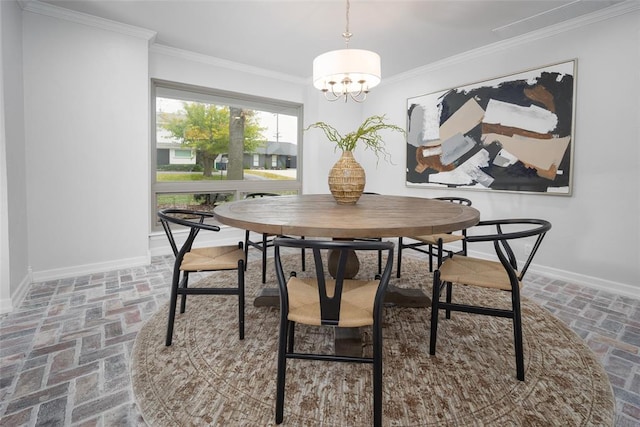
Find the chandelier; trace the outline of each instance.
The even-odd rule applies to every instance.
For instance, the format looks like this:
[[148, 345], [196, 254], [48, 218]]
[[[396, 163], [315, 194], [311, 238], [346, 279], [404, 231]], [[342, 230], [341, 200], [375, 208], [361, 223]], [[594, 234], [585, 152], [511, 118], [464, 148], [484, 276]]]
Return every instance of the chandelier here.
[[349, 30], [349, 11], [350, 7], [349, 0], [346, 0], [346, 29], [342, 36], [345, 40], [346, 48], [327, 52], [316, 57], [313, 62], [313, 81], [314, 87], [322, 91], [329, 102], [344, 98], [345, 103], [350, 98], [357, 102], [364, 102], [369, 90], [380, 83], [381, 77], [380, 56], [376, 53], [371, 51], [358, 49], [349, 49], [349, 44], [352, 34]]

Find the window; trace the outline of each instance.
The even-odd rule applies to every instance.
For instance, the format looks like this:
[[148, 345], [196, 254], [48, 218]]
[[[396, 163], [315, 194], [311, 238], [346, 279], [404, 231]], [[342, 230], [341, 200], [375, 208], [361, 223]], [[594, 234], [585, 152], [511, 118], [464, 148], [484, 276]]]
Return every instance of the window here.
[[153, 80], [152, 85], [152, 105], [155, 112], [152, 116], [152, 204], [151, 209], [152, 223], [157, 225], [156, 210], [171, 207], [211, 210], [218, 204], [239, 199], [252, 192], [269, 192], [283, 194], [295, 194], [301, 191], [301, 163], [302, 105], [293, 103], [163, 81]]
[[178, 158], [183, 158], [189, 159], [194, 158], [194, 154], [192, 150], [176, 149], [175, 152], [175, 157]]

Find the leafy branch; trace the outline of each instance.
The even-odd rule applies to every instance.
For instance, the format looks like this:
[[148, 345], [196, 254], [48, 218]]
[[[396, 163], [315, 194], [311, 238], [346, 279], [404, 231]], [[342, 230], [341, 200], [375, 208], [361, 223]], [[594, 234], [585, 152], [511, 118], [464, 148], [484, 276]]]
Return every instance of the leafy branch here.
[[395, 125], [384, 123], [385, 116], [374, 115], [368, 118], [360, 125], [358, 129], [343, 136], [332, 126], [324, 122], [317, 122], [310, 125], [304, 130], [306, 131], [312, 128], [317, 128], [323, 131], [328, 140], [336, 144], [336, 149], [339, 148], [343, 151], [353, 151], [356, 147], [359, 141], [365, 144], [365, 149], [370, 149], [379, 158], [381, 154], [387, 161], [390, 156], [385, 147], [383, 139], [379, 132], [383, 130], [387, 130], [401, 132], [404, 136], [405, 130]]

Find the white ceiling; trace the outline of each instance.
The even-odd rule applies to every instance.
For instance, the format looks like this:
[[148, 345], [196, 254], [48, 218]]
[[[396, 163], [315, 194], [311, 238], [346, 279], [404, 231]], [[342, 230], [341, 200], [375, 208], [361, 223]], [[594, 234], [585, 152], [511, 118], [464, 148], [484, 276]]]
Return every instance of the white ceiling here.
[[[302, 78], [311, 77], [313, 58], [326, 51], [345, 48], [342, 36], [346, 22], [346, 0], [136, 0], [46, 0], [42, 2], [158, 32], [155, 43]], [[350, 30], [353, 34], [350, 47], [376, 51], [381, 56], [383, 79], [454, 55], [565, 21], [614, 5], [622, 0], [391, 0], [350, 0]]]

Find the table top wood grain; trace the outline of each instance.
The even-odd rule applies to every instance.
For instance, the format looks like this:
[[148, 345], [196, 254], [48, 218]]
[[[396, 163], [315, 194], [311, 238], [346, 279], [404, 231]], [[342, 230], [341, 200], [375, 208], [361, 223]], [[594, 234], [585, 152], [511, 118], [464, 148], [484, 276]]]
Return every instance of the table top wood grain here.
[[297, 236], [343, 238], [416, 236], [456, 231], [476, 225], [480, 218], [480, 212], [474, 208], [439, 200], [414, 197], [364, 194], [355, 205], [339, 205], [330, 194], [310, 194], [308, 195], [282, 196], [249, 199], [226, 203], [215, 208], [214, 213], [219, 222], [227, 225], [260, 233]]

